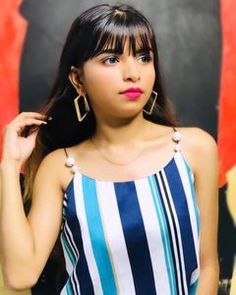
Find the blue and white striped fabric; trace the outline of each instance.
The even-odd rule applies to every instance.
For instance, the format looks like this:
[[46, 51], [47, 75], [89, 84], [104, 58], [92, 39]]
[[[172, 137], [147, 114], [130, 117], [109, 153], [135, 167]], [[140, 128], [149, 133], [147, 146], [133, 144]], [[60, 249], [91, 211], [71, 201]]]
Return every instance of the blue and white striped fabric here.
[[183, 156], [181, 151], [177, 151], [169, 162], [161, 170], [154, 174], [134, 181], [120, 182], [113, 182], [96, 180], [84, 175], [80, 171], [76, 172], [65, 193], [61, 239], [65, 256], [68, 279], [60, 294], [105, 295], [113, 295], [117, 294], [126, 295], [159, 295], [195, 294], [199, 275], [199, 212], [195, 195], [193, 175], [189, 166]]

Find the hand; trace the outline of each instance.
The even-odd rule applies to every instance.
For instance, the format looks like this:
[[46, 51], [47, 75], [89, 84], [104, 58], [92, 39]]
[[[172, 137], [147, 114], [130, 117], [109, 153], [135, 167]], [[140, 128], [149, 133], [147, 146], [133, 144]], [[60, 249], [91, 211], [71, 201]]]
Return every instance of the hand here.
[[[2, 161], [10, 162], [14, 162], [20, 166], [24, 163], [31, 154], [35, 146], [36, 137], [39, 131], [39, 127], [43, 124], [48, 124], [44, 121], [46, 117], [40, 113], [32, 112], [24, 112], [20, 114], [7, 125], [4, 131]], [[29, 134], [28, 136], [24, 137], [23, 135], [25, 128], [35, 126], [34, 131]]]

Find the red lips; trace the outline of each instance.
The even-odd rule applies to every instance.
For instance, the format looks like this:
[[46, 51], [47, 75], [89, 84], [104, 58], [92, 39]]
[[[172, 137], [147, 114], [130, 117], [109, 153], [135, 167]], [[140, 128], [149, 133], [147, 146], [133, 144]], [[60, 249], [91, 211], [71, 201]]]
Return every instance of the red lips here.
[[143, 92], [143, 90], [141, 88], [137, 87], [133, 87], [129, 88], [121, 92], [121, 94], [123, 94], [126, 98], [127, 99], [133, 101], [135, 101], [139, 99]]
[[143, 90], [141, 88], [137, 87], [132, 87], [130, 88], [129, 88], [121, 92], [122, 94], [127, 93], [143, 93]]

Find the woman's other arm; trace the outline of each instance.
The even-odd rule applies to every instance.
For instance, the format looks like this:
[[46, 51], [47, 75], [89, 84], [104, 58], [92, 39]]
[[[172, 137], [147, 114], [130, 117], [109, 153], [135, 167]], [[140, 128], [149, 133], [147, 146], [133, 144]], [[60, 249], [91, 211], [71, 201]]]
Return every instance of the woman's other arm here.
[[20, 169], [23, 162], [31, 153], [35, 143], [35, 134], [27, 138], [22, 138], [19, 134], [19, 128], [27, 125], [36, 124], [40, 125], [39, 119], [35, 113], [27, 113], [19, 116], [9, 124], [5, 133], [2, 159], [0, 167], [1, 171], [1, 201], [0, 210], [1, 261], [5, 283], [9, 288], [16, 289], [22, 289], [29, 288], [36, 283], [40, 274], [55, 243], [60, 229], [62, 206], [62, 192], [57, 175], [56, 161], [57, 153], [52, 154], [46, 157], [41, 164], [36, 176], [33, 194], [32, 207], [27, 218], [23, 206], [19, 179]]
[[214, 139], [208, 134], [200, 129], [194, 128], [191, 136], [194, 138], [195, 151], [192, 155], [192, 161], [194, 168], [196, 193], [200, 212], [200, 273], [199, 282], [197, 290], [197, 295], [203, 295], [207, 294], [216, 295], [218, 288], [219, 270], [217, 244], [218, 224], [218, 159], [217, 146]]

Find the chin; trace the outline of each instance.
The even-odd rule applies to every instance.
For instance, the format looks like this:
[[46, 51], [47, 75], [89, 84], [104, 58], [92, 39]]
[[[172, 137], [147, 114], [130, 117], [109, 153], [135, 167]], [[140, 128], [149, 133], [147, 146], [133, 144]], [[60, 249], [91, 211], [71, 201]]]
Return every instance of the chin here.
[[[126, 119], [131, 119], [136, 117], [142, 115], [143, 112], [142, 109], [137, 109], [139, 110], [135, 109], [131, 109], [127, 110], [123, 110], [123, 111], [118, 113], [118, 111], [116, 115], [117, 118]], [[113, 115], [114, 117], [115, 113], [114, 111]]]

